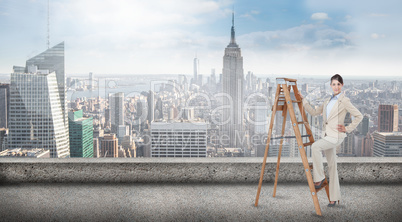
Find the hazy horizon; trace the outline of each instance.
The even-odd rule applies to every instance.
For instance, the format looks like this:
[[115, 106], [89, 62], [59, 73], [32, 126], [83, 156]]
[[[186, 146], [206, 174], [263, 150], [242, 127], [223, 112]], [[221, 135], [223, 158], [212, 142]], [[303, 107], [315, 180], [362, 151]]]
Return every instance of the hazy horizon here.
[[[192, 79], [193, 74], [188, 73], [166, 74], [162, 73], [152, 74], [130, 74], [108, 73], [94, 73], [95, 79], [100, 78], [121, 78], [140, 77], [144, 77], [148, 76], [152, 77], [163, 76], [167, 76], [173, 78], [177, 78], [178, 75], [184, 75]], [[263, 74], [253, 73], [256, 77], [263, 78], [271, 78], [271, 82], [278, 78], [284, 77], [289, 78], [295, 78], [299, 80], [308, 79], [318, 79], [323, 80], [327, 79], [329, 82], [329, 78], [334, 74], [322, 75], [315, 75], [293, 74], [283, 75], [277, 74], [279, 75], [273, 74]], [[366, 76], [363, 80], [361, 76], [345, 76], [341, 74], [345, 81], [356, 80], [364, 81], [365, 80], [373, 80], [392, 81], [394, 80], [398, 81], [402, 81], [402, 76], [394, 77], [396, 76]], [[88, 78], [89, 73], [66, 73], [66, 78]], [[11, 73], [0, 73], [0, 83], [2, 78], [8, 78]], [[205, 74], [201, 73], [205, 79], [211, 75], [209, 74]], [[219, 76], [219, 73], [215, 74]], [[247, 74], [245, 72], [245, 77]]]

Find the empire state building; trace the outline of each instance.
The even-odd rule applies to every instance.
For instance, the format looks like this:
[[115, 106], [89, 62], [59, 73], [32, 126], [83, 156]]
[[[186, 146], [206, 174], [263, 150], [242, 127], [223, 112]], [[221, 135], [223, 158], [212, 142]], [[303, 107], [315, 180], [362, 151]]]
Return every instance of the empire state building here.
[[244, 128], [243, 105], [243, 85], [244, 79], [243, 62], [243, 58], [241, 55], [241, 50], [236, 42], [235, 38], [234, 17], [234, 13], [232, 13], [231, 39], [229, 45], [225, 49], [223, 60], [222, 91], [224, 95], [223, 102], [224, 106], [223, 115], [222, 135], [227, 135], [229, 138], [229, 147], [236, 148], [242, 148], [244, 139]]

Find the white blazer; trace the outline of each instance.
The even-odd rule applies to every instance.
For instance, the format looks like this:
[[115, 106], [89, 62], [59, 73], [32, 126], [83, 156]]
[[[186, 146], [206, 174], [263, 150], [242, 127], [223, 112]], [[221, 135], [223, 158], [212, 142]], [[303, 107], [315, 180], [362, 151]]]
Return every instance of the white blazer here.
[[325, 100], [317, 109], [314, 109], [304, 97], [302, 100], [303, 106], [307, 112], [314, 116], [318, 115], [323, 114], [323, 128], [322, 137], [326, 136], [331, 137], [335, 139], [342, 139], [346, 137], [346, 133], [340, 132], [337, 129], [337, 125], [344, 125], [344, 120], [348, 111], [354, 118], [352, 123], [345, 127], [347, 134], [353, 131], [363, 119], [363, 116], [359, 110], [351, 103], [349, 98], [345, 96], [344, 91], [339, 97], [330, 112], [329, 117], [326, 116], [327, 110], [327, 104], [329, 103], [330, 97]]

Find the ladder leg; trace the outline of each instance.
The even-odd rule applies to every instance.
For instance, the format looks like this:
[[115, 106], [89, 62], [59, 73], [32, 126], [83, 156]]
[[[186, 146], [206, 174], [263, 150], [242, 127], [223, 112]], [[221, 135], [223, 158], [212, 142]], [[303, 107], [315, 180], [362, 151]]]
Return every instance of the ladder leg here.
[[317, 215], [321, 216], [322, 215], [318, 199], [317, 193], [313, 180], [310, 167], [309, 166], [306, 154], [304, 148], [304, 146], [301, 146], [301, 148], [299, 148], [299, 153], [300, 153], [305, 171], [306, 176], [310, 190], [310, 193], [312, 196], [315, 209]]
[[[276, 195], [276, 191], [278, 178], [280, 163], [281, 153], [283, 145], [283, 140], [284, 140], [283, 138], [280, 140], [280, 144], [279, 148], [277, 164], [275, 178], [274, 189], [273, 193], [273, 197], [277, 196]], [[286, 124], [287, 112], [286, 106], [284, 106], [283, 113], [283, 121], [281, 134], [282, 138], [284, 135], [285, 128]]]
[[[297, 122], [298, 122], [296, 118], [295, 113], [293, 106], [291, 102], [290, 93], [289, 91], [285, 90], [284, 92], [288, 109], [289, 109], [289, 113], [295, 133], [297, 140], [299, 148], [299, 152], [301, 156], [308, 183], [313, 200], [316, 212], [316, 214], [322, 216], [321, 212], [318, 199], [316, 190], [313, 181], [310, 168], [309, 167], [307, 157], [305, 152], [303, 143], [299, 128], [297, 124]], [[297, 90], [297, 87], [293, 87], [295, 94], [297, 93], [295, 89], [296, 88]], [[286, 84], [284, 84], [283, 87], [286, 87]]]
[[[319, 202], [318, 197], [318, 193], [315, 188], [314, 181], [313, 181], [311, 172], [306, 172], [306, 176], [308, 180], [308, 182], [310, 189], [313, 200], [314, 205], [315, 209], [317, 215], [322, 216], [322, 212], [321, 211]], [[312, 191], [313, 190], [315, 191]]]
[[272, 133], [273, 124], [275, 119], [275, 116], [278, 104], [280, 89], [279, 85], [276, 91], [276, 95], [273, 110], [271, 117], [271, 120], [268, 135], [268, 137], [265, 150], [263, 162], [261, 170], [260, 178], [258, 188], [255, 202], [255, 206], [258, 206], [258, 202], [262, 184], [264, 173], [265, 169], [266, 161], [268, 154], [269, 144], [271, 139]]
[[326, 193], [328, 198], [329, 203], [330, 201], [329, 188], [329, 184], [327, 178], [325, 178], [325, 182], [328, 184], [325, 188]]
[[264, 173], [265, 169], [266, 161], [268, 154], [269, 145], [272, 132], [272, 129], [270, 129], [269, 132], [269, 138], [268, 138], [265, 150], [264, 158], [261, 170], [259, 183], [257, 193], [255, 202], [255, 206], [258, 206], [258, 202], [261, 189]]

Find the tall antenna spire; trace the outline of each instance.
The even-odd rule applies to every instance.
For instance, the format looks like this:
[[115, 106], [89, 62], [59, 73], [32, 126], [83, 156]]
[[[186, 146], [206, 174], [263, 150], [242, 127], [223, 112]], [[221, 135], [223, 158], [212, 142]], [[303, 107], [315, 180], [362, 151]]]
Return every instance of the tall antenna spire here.
[[235, 39], [235, 35], [234, 20], [234, 10], [233, 8], [232, 15], [232, 22], [231, 33], [231, 37], [230, 44], [227, 46], [232, 47], [238, 47], [238, 46]]
[[48, 0], [48, 9], [47, 24], [47, 47], [49, 50], [50, 46], [50, 5], [49, 7], [50, 3], [50, 0]]
[[234, 27], [234, 9], [232, 12], [232, 27]]

